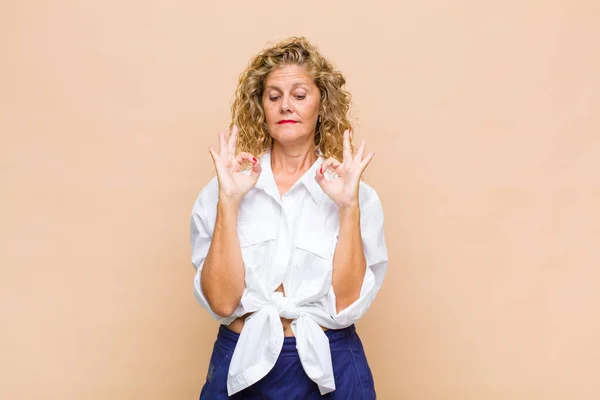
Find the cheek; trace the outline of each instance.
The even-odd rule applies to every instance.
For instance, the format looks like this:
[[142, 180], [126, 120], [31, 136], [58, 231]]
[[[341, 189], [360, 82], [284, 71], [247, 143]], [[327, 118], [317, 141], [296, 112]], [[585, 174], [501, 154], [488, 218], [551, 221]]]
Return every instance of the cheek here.
[[272, 122], [276, 119], [276, 115], [277, 113], [275, 107], [272, 105], [267, 104], [263, 104], [263, 109], [267, 123], [271, 123]]
[[299, 101], [295, 103], [295, 109], [297, 113], [301, 115], [304, 119], [311, 118], [319, 113], [320, 103], [319, 99], [309, 99], [306, 101]]
[[310, 105], [313, 112], [316, 116], [319, 112], [320, 106], [320, 98], [315, 98], [311, 103]]
[[307, 104], [305, 108], [304, 106], [304, 111], [305, 115], [316, 118], [318, 117], [319, 109], [319, 102], [314, 102], [310, 104]]

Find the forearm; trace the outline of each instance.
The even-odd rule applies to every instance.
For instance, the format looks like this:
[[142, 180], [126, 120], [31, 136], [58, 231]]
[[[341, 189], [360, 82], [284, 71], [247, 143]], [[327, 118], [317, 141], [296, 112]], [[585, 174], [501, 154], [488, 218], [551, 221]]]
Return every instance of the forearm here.
[[341, 208], [339, 212], [340, 229], [338, 241], [334, 256], [333, 263], [332, 285], [336, 296], [336, 307], [338, 313], [354, 302], [359, 297], [366, 270], [366, 261], [363, 248], [360, 225], [360, 210], [357, 205], [356, 207], [351, 207]]
[[201, 284], [202, 290], [212, 310], [217, 314], [224, 317], [230, 316], [235, 310], [240, 301], [245, 285], [245, 276], [244, 265], [237, 230], [237, 224], [239, 205], [235, 203], [219, 200], [217, 207], [217, 216], [210, 248], [204, 263], [201, 275]]

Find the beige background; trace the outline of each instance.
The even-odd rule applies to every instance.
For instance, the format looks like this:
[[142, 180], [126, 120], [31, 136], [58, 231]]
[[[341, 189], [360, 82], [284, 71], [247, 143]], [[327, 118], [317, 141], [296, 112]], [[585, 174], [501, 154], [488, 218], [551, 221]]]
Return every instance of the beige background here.
[[239, 72], [267, 42], [298, 34], [308, 36], [346, 75], [359, 125], [355, 131], [377, 153], [366, 177], [383, 199], [390, 259], [389, 273], [377, 300], [359, 325], [381, 399], [524, 399], [600, 399], [600, 2], [592, 0], [478, 2], [474, 1], [333, 2], [69, 1], [11, 1], [0, 5], [0, 80], [0, 247], [0, 399], [197, 399], [218, 325], [193, 300], [188, 219], [195, 196], [213, 174], [207, 147], [229, 123], [229, 107]]

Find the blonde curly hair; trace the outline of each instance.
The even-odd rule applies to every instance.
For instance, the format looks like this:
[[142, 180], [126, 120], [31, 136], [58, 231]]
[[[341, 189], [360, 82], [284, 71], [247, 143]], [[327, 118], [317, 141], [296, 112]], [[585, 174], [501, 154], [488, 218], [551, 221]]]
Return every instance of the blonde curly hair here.
[[343, 157], [343, 132], [347, 129], [353, 130], [347, 115], [351, 104], [351, 94], [343, 88], [346, 82], [344, 76], [326, 59], [318, 51], [316, 47], [303, 37], [291, 37], [265, 49], [250, 61], [245, 71], [240, 75], [234, 101], [231, 107], [232, 117], [230, 129], [235, 125], [239, 128], [237, 150], [247, 152], [259, 157], [272, 148], [273, 140], [268, 131], [262, 104], [262, 98], [265, 80], [274, 69], [287, 65], [303, 65], [312, 76], [320, 92], [320, 122], [317, 123], [314, 143], [319, 155], [325, 158], [333, 157], [341, 161]]

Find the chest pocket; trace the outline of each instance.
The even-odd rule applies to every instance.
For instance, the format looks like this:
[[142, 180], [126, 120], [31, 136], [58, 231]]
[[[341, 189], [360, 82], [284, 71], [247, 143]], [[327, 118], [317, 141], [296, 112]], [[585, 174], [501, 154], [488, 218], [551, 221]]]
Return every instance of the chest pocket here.
[[295, 254], [293, 258], [295, 262], [292, 266], [292, 273], [296, 277], [294, 285], [298, 293], [301, 293], [305, 301], [315, 301], [319, 299], [327, 293], [331, 284], [333, 265], [333, 257], [337, 240], [335, 233], [301, 231], [296, 234], [295, 242]]
[[330, 234], [310, 232], [298, 232], [295, 239], [295, 247], [303, 251], [307, 252], [326, 260], [332, 259], [334, 252], [336, 243], [334, 234]]
[[268, 268], [271, 262], [276, 235], [275, 227], [271, 224], [260, 222], [244, 222], [238, 224], [238, 235], [243, 258], [245, 266], [252, 268], [254, 272], [260, 273]]

